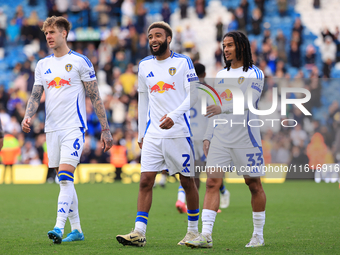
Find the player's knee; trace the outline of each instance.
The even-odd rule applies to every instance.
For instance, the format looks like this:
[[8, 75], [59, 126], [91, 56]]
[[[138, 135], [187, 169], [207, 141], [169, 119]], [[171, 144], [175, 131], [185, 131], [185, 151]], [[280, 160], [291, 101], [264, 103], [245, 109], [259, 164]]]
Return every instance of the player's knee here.
[[152, 176], [142, 175], [140, 181], [140, 189], [152, 189], [152, 188], [154, 184], [154, 178], [150, 177]]
[[245, 182], [248, 186], [250, 191], [251, 191], [252, 194], [255, 194], [262, 190], [262, 187], [260, 178], [247, 178], [246, 177]]
[[221, 183], [222, 179], [218, 178], [207, 178], [206, 187], [207, 191], [214, 190], [219, 190], [219, 188], [221, 185]]
[[194, 188], [195, 184], [194, 180], [193, 178], [181, 176], [181, 180], [180, 178], [181, 184], [184, 190], [191, 189], [189, 188]]

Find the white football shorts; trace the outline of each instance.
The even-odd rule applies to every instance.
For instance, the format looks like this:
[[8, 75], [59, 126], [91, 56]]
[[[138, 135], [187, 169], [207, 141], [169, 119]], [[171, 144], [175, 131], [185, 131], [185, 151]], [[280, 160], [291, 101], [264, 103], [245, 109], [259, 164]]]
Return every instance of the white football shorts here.
[[[143, 146], [141, 152], [141, 172], [158, 172], [166, 169], [169, 171], [169, 175], [173, 175], [177, 173], [187, 177], [194, 176], [192, 150], [192, 146], [191, 139], [186, 137], [174, 138], [155, 138], [145, 137], [143, 140]], [[189, 169], [191, 165], [192, 169]]]
[[59, 167], [60, 164], [68, 164], [77, 167], [82, 153], [85, 140], [85, 132], [84, 128], [76, 128], [72, 129], [67, 129], [50, 132], [46, 133], [47, 153], [48, 153], [49, 167], [54, 168]]
[[219, 172], [234, 171], [236, 170], [238, 175], [247, 175], [251, 177], [257, 177], [264, 176], [265, 174], [263, 166], [264, 166], [263, 152], [261, 147], [241, 148], [230, 148], [224, 147], [219, 143], [215, 144], [213, 138], [209, 148], [206, 167], [215, 167], [215, 174], [212, 174], [213, 178], [222, 178], [224, 174], [219, 174]]

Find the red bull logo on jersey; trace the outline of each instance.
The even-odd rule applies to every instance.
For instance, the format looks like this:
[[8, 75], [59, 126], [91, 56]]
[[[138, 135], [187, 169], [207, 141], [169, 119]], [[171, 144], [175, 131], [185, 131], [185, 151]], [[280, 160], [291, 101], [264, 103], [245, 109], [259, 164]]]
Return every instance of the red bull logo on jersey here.
[[156, 92], [160, 93], [164, 93], [166, 91], [173, 90], [177, 90], [174, 88], [175, 86], [174, 82], [172, 85], [164, 82], [163, 81], [159, 81], [158, 83], [152, 86], [149, 86], [150, 90], [150, 93]]
[[68, 81], [59, 77], [57, 77], [52, 80], [53, 81], [47, 82], [48, 87], [47, 88], [47, 89], [52, 88], [56, 88], [58, 89], [62, 87], [63, 86], [67, 85], [71, 86], [70, 81], [71, 79], [68, 80]]
[[227, 89], [220, 94], [221, 99], [225, 99], [227, 101], [231, 101], [233, 99], [233, 95], [231, 91], [228, 89]]

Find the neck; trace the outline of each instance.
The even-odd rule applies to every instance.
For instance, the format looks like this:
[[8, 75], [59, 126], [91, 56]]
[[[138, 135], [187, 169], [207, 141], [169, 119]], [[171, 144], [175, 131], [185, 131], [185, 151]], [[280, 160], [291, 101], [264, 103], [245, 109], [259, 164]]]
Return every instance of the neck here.
[[54, 56], [57, 57], [61, 57], [67, 54], [70, 50], [67, 45], [66, 43], [61, 46], [53, 49]]
[[232, 69], [236, 69], [243, 66], [243, 59], [235, 61], [233, 61], [231, 63], [231, 67]]
[[171, 52], [169, 48], [165, 51], [165, 53], [159, 56], [156, 56], [156, 59], [159, 60], [164, 60], [168, 58], [169, 56], [170, 58]]

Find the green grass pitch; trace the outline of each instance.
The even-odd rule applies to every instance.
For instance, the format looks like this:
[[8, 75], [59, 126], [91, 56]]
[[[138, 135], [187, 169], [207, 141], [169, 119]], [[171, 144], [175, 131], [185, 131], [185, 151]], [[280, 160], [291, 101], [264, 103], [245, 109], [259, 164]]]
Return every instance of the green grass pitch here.
[[[55, 222], [59, 186], [54, 184], [34, 185], [0, 185], [0, 254], [340, 254], [340, 191], [337, 183], [331, 184], [322, 183], [318, 184], [311, 181], [287, 181], [282, 184], [263, 184], [267, 195], [266, 222], [264, 229], [265, 246], [257, 248], [243, 248], [251, 236], [253, 228], [252, 224], [250, 200], [250, 193], [245, 184], [227, 184], [227, 188], [231, 193], [231, 202], [229, 207], [217, 215], [213, 236], [214, 247], [210, 249], [192, 249], [176, 245], [185, 236], [187, 225], [187, 216], [178, 213], [175, 207], [178, 183], [167, 184], [166, 188], [155, 187], [153, 197], [153, 205], [149, 214], [149, 220], [147, 230], [147, 244], [142, 248], [123, 246], [116, 241], [115, 235], [129, 233], [134, 226], [138, 188], [138, 184], [125, 185], [120, 183], [106, 184], [80, 184], [76, 185], [79, 201], [79, 207], [82, 226], [86, 241], [53, 245], [47, 236], [47, 232], [53, 229]], [[205, 188], [203, 183], [200, 192], [200, 204], [202, 208]], [[65, 233], [70, 232], [70, 226], [68, 221], [65, 228]], [[201, 219], [198, 226], [201, 231]]]

